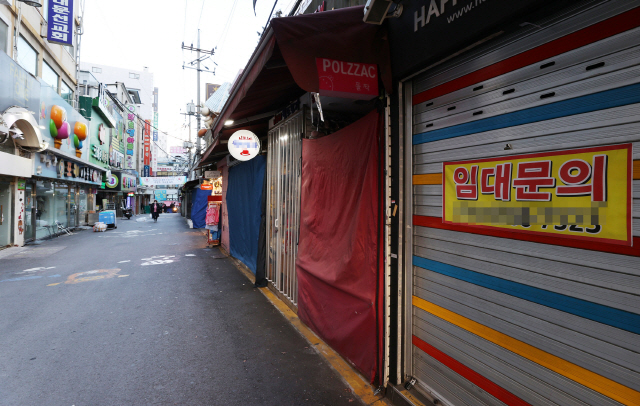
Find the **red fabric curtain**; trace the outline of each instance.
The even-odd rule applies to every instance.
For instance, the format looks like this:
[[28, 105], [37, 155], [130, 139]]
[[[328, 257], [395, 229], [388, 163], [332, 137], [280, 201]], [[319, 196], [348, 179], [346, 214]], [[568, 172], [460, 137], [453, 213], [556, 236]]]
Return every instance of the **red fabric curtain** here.
[[301, 219], [299, 244], [296, 265], [299, 286], [298, 301], [298, 314], [301, 320], [373, 382], [377, 375], [379, 343], [377, 331], [379, 271], [378, 255], [379, 203], [379, 135], [381, 130], [380, 115], [376, 110], [355, 123], [335, 133], [316, 140], [303, 140], [302, 161]]

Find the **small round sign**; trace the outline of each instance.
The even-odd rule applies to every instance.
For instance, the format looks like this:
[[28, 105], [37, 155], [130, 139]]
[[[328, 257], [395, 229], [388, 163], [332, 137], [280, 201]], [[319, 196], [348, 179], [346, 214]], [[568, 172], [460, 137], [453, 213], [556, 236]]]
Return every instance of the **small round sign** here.
[[246, 130], [238, 130], [230, 138], [228, 142], [228, 149], [231, 155], [236, 159], [242, 161], [247, 161], [258, 155], [260, 151], [260, 142], [258, 137], [253, 132]]

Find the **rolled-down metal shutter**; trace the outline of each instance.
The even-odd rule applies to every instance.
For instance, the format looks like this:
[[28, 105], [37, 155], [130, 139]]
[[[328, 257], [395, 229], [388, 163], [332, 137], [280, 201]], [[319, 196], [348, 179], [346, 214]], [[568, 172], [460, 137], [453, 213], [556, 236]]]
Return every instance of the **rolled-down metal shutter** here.
[[[611, 1], [552, 19], [512, 41], [476, 51], [464, 61], [420, 75], [411, 84], [413, 130], [412, 241], [412, 294], [408, 341], [410, 352], [407, 373], [417, 379], [417, 389], [447, 405], [640, 405], [640, 260], [638, 247], [640, 234], [640, 39], [640, 13], [635, 2]], [[562, 244], [529, 241], [442, 227], [443, 162], [458, 161], [610, 145], [633, 142], [634, 173], [632, 214], [636, 247], [606, 252]]]

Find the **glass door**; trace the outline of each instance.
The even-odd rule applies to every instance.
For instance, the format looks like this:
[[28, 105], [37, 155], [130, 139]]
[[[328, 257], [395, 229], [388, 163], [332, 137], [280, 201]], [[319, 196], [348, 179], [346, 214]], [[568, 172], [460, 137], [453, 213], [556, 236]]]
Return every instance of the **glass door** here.
[[70, 186], [68, 194], [68, 211], [67, 209], [68, 217], [68, 227], [72, 228], [77, 226], [77, 206], [76, 204], [77, 200], [76, 194], [77, 186]]
[[35, 198], [35, 191], [33, 183], [26, 183], [25, 187], [24, 196], [25, 201], [24, 208], [23, 219], [24, 235], [25, 241], [30, 241], [35, 239], [35, 206], [34, 202]]
[[12, 218], [13, 220], [12, 211], [12, 187], [10, 181], [5, 181], [0, 178], [0, 248], [5, 247], [11, 244], [13, 239], [12, 236]]

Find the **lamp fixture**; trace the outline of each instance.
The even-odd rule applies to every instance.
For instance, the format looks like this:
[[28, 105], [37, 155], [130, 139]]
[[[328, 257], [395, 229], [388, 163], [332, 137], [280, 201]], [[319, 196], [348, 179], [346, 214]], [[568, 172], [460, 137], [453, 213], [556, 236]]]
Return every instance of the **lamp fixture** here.
[[234, 122], [234, 120], [230, 120], [232, 119], [225, 121], [224, 125], [227, 126], [229, 126], [233, 124]]

